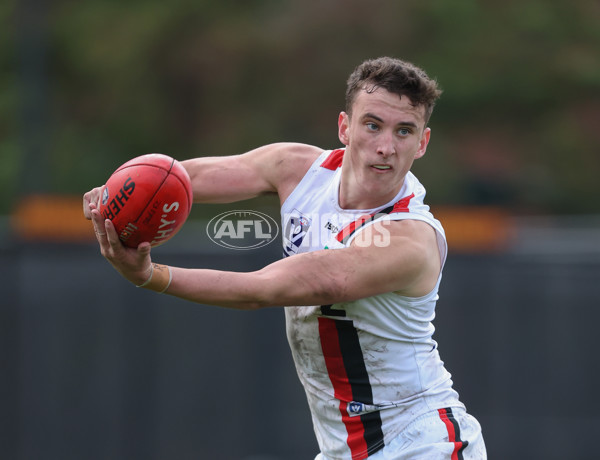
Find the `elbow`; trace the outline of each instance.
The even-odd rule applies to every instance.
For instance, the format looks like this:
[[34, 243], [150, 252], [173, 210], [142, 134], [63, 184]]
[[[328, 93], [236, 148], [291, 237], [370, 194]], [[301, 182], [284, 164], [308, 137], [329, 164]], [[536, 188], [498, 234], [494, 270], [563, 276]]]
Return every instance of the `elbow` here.
[[271, 306], [265, 302], [257, 300], [243, 299], [238, 298], [238, 299], [206, 301], [197, 300], [196, 303], [212, 305], [218, 307], [229, 309], [244, 311], [255, 311]]
[[270, 307], [298, 305], [296, 302], [296, 296], [293, 284], [288, 283], [277, 274], [272, 272], [266, 267], [253, 273], [250, 285], [250, 290], [244, 300], [244, 308], [248, 310], [258, 310]]
[[238, 309], [239, 309], [247, 311], [257, 311], [265, 308], [275, 306], [271, 304], [261, 300], [253, 300], [251, 301], [246, 301], [240, 304], [238, 304]]
[[270, 307], [281, 305], [282, 298], [278, 291], [277, 284], [271, 279], [267, 273], [263, 269], [255, 272], [245, 274], [245, 280], [244, 287], [235, 300], [235, 305], [231, 305], [235, 308], [248, 311], [255, 311]]

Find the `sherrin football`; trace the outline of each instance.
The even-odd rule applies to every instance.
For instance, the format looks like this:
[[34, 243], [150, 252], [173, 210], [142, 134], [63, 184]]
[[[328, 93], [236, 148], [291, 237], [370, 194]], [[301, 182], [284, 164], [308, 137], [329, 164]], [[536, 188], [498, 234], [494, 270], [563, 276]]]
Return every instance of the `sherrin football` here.
[[166, 155], [153, 153], [137, 157], [123, 164], [112, 174], [102, 189], [99, 210], [103, 217], [112, 221], [123, 244], [129, 247], [136, 247], [143, 242], [150, 242], [154, 248], [167, 241], [174, 236], [185, 222], [191, 210], [193, 199], [191, 183], [188, 173], [178, 161]]

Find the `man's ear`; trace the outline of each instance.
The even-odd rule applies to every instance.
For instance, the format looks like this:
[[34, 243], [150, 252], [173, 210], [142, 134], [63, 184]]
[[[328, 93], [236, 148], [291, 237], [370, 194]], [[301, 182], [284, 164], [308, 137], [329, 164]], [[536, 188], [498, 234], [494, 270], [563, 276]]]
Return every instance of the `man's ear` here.
[[346, 146], [349, 144], [349, 137], [348, 132], [350, 120], [348, 114], [344, 112], [340, 112], [338, 119], [338, 136], [341, 143]]
[[424, 156], [426, 152], [427, 146], [429, 142], [431, 133], [431, 129], [428, 127], [426, 128], [425, 128], [419, 144], [419, 147], [414, 157], [414, 159], [418, 159]]

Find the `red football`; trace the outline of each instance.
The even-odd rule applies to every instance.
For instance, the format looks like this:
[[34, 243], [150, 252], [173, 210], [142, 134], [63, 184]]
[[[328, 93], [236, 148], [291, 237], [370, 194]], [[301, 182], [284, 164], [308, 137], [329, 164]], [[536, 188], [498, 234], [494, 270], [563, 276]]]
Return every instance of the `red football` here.
[[186, 171], [178, 161], [166, 155], [158, 154], [147, 154], [135, 158], [125, 163], [114, 172], [103, 187], [99, 211], [106, 218], [112, 221], [123, 244], [129, 247], [136, 247], [142, 242], [150, 242], [153, 247], [160, 245], [174, 236], [186, 220], [192, 207], [193, 197], [190, 179]]

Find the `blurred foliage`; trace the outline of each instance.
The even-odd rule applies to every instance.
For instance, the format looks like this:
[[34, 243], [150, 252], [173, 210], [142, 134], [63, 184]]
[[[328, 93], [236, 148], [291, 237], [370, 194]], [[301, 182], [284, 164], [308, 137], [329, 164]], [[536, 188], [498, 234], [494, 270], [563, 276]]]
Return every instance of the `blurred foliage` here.
[[5, 0], [0, 6], [0, 156], [0, 213], [8, 213], [19, 196], [35, 192], [79, 194], [102, 182], [125, 160], [147, 152], [161, 152], [182, 159], [198, 156], [240, 153], [262, 144], [277, 141], [297, 141], [337, 148], [337, 114], [343, 109], [345, 81], [352, 68], [368, 57], [390, 55], [413, 61], [439, 80], [444, 92], [431, 120], [433, 134], [427, 157], [415, 164], [414, 170], [428, 188], [430, 203], [500, 205], [519, 213], [599, 213], [600, 191], [595, 178], [600, 171], [600, 2], [593, 0], [458, 1], [270, 0], [183, 0], [79, 1]]

